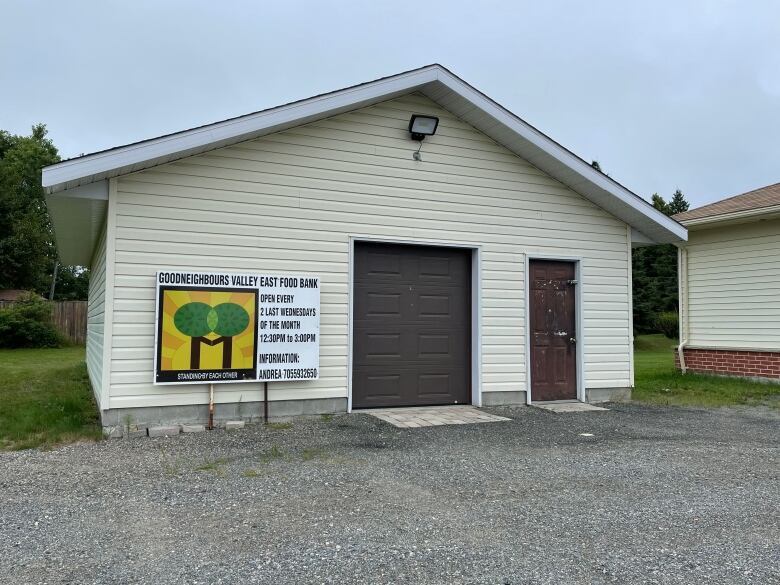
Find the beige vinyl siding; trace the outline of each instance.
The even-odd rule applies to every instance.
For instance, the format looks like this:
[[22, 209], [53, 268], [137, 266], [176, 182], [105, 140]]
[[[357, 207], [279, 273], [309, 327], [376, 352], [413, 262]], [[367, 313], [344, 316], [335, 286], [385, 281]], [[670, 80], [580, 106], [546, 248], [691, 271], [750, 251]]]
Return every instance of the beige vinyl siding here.
[[[371, 107], [122, 177], [117, 182], [115, 287], [110, 407], [203, 403], [207, 400], [207, 386], [152, 386], [155, 274], [159, 269], [181, 269], [307, 273], [321, 276], [321, 379], [316, 382], [269, 384], [271, 400], [347, 396], [348, 374], [349, 236], [481, 245], [482, 392], [526, 390], [524, 276], [526, 252], [582, 257], [586, 386], [593, 389], [630, 386], [629, 244], [627, 226], [420, 95], [410, 95]], [[418, 144], [410, 140], [406, 127], [411, 113], [429, 113], [441, 117], [438, 133], [422, 143], [422, 163], [411, 159]], [[216, 398], [222, 402], [260, 400], [260, 384], [221, 385]]]
[[689, 232], [688, 246], [688, 305], [689, 309], [688, 340], [690, 346], [719, 348], [780, 350], [780, 220], [770, 220]]
[[101, 399], [103, 380], [104, 344], [105, 314], [106, 280], [106, 228], [104, 227], [97, 243], [90, 269], [90, 278], [88, 294], [86, 357], [87, 368], [90, 381], [99, 406], [105, 408], [100, 404]]

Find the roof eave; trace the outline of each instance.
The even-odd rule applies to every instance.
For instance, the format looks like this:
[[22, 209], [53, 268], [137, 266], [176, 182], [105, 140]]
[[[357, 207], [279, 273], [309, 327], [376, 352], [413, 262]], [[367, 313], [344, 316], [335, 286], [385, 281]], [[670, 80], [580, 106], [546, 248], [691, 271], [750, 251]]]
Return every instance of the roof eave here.
[[652, 207], [649, 203], [604, 174], [440, 65], [429, 66], [233, 119], [61, 162], [44, 169], [42, 180], [47, 193], [52, 194], [97, 181], [134, 172], [214, 149], [233, 144], [390, 99], [399, 95], [419, 90], [490, 137], [658, 243], [671, 243], [687, 240], [687, 228]]
[[385, 100], [417, 89], [436, 80], [440, 66], [431, 65], [413, 71], [283, 105], [221, 122], [214, 123], [160, 137], [67, 160], [44, 168], [42, 174], [42, 183], [48, 195], [90, 182], [122, 175], [225, 146], [248, 140]]
[[780, 216], [780, 205], [774, 205], [765, 207], [735, 212], [718, 214], [699, 218], [685, 219], [677, 220], [688, 229], [692, 230], [701, 227], [706, 227], [717, 224], [736, 222], [773, 216]]

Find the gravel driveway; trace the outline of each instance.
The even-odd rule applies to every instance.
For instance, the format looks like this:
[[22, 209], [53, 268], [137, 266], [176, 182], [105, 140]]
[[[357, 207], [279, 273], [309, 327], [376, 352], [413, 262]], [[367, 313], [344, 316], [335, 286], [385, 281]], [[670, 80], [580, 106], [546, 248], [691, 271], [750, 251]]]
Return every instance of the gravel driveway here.
[[112, 440], [96, 444], [70, 446], [47, 452], [33, 451], [1, 454], [0, 581], [11, 583], [425, 583], [535, 584], [540, 583], [780, 583], [780, 413], [756, 409], [695, 410], [616, 405], [612, 411], [561, 415], [530, 408], [487, 410], [513, 418], [510, 422], [400, 430], [365, 414], [295, 421], [291, 428], [249, 427], [243, 430], [155, 439]]

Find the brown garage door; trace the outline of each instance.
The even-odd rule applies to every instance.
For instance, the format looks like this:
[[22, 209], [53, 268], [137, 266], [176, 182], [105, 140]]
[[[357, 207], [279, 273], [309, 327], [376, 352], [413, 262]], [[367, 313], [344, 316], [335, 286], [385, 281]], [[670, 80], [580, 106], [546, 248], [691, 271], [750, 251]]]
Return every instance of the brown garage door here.
[[359, 243], [355, 247], [353, 324], [354, 330], [352, 391], [354, 408], [470, 403], [471, 255], [469, 250], [420, 246]]

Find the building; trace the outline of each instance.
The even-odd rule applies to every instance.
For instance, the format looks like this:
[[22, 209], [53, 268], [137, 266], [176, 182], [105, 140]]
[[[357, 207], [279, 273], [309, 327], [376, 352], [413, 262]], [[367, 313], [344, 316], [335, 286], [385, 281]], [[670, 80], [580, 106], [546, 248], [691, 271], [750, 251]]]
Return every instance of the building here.
[[[128, 412], [138, 422], [204, 420], [210, 384], [162, 384], [155, 355], [157, 288], [175, 271], [313, 276], [320, 280], [318, 336], [312, 378], [294, 380], [266, 377], [272, 416], [347, 411], [363, 407], [466, 403], [478, 405], [524, 404], [539, 400], [603, 401], [628, 398], [633, 384], [631, 280], [631, 245], [680, 242], [686, 238], [686, 229], [441, 66], [433, 65], [229, 120], [68, 160], [44, 169], [43, 178], [62, 261], [92, 266], [87, 354], [90, 378], [106, 425], [117, 424]], [[264, 384], [213, 384], [217, 416], [258, 415]], [[218, 321], [207, 302], [190, 334], [204, 340], [203, 351], [210, 352], [221, 339], [204, 333]], [[190, 353], [190, 367], [201, 358]]]
[[24, 290], [18, 289], [2, 289], [0, 292], [0, 302], [5, 302], [12, 303], [24, 298], [30, 295], [37, 296], [41, 296], [31, 291]]
[[780, 380], [780, 182], [698, 208], [674, 216], [689, 229], [689, 241], [679, 247], [680, 285], [680, 348], [677, 355], [677, 367], [688, 371]]

